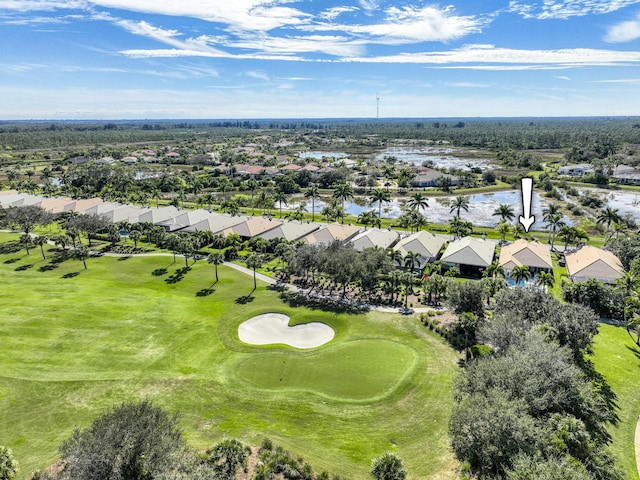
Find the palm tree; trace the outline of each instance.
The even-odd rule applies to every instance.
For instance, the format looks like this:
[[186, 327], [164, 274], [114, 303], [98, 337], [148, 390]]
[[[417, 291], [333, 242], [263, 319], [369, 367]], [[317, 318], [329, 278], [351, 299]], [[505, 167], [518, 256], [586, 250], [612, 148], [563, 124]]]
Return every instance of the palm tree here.
[[378, 217], [381, 218], [381, 211], [383, 202], [390, 202], [390, 196], [388, 192], [380, 188], [375, 188], [371, 194], [370, 201], [372, 205], [377, 202], [378, 204]]
[[209, 254], [207, 258], [207, 262], [210, 264], [214, 264], [215, 268], [216, 284], [219, 280], [218, 275], [218, 265], [222, 264], [224, 261], [224, 256], [222, 253], [218, 252], [217, 253], [213, 253]]
[[259, 206], [261, 210], [261, 213], [264, 213], [265, 209], [268, 211], [272, 208], [274, 202], [274, 198], [265, 190], [261, 190], [258, 194], [256, 201], [257, 206]]
[[398, 265], [402, 265], [403, 261], [403, 257], [402, 253], [398, 250], [395, 250], [391, 248], [387, 250], [389, 258], [392, 262], [392, 263], [396, 263]]
[[511, 271], [509, 275], [514, 281], [518, 284], [523, 281], [528, 281], [531, 277], [531, 273], [526, 265], [520, 266], [514, 266]]
[[43, 256], [43, 259], [47, 259], [46, 258], [44, 250], [44, 245], [46, 245], [49, 239], [46, 235], [41, 235], [36, 237], [34, 241], [36, 245], [40, 247], [42, 256]]
[[613, 222], [619, 222], [620, 218], [619, 211], [610, 207], [606, 207], [598, 217], [597, 216], [596, 223], [599, 224], [605, 224], [608, 231], [609, 230]]
[[546, 288], [547, 290], [552, 289], [555, 283], [555, 279], [553, 273], [543, 271], [538, 274], [536, 281], [537, 284]]
[[282, 205], [288, 205], [288, 196], [285, 192], [277, 191], [272, 199], [279, 204], [279, 218], [282, 218]]
[[264, 262], [262, 255], [256, 253], [252, 253], [246, 257], [245, 261], [246, 267], [253, 269], [254, 291], [257, 287], [256, 274], [256, 269], [261, 267]]
[[500, 217], [502, 222], [506, 222], [514, 219], [515, 215], [512, 206], [508, 204], [500, 204], [498, 208], [494, 211], [492, 215]]
[[406, 268], [407, 268], [409, 272], [413, 272], [416, 263], [420, 264], [420, 255], [419, 253], [415, 253], [411, 251], [408, 251], [404, 257], [404, 264]]
[[473, 224], [470, 222], [461, 220], [460, 217], [456, 216], [450, 222], [449, 232], [457, 239], [467, 236], [472, 232], [473, 228]]
[[552, 251], [554, 247], [555, 238], [557, 230], [561, 228], [567, 224], [562, 220], [562, 216], [560, 213], [556, 213], [544, 218], [547, 223], [547, 227], [549, 230], [549, 238]]
[[252, 178], [247, 181], [247, 187], [250, 191], [251, 193], [251, 197], [252, 217], [254, 214], [254, 195], [255, 191], [259, 186], [259, 185], [255, 179]]
[[492, 278], [500, 277], [505, 278], [505, 272], [503, 266], [498, 262], [494, 260], [487, 268], [484, 273], [484, 276]]
[[411, 195], [410, 199], [406, 202], [406, 206], [416, 210], [416, 211], [420, 212], [420, 210], [425, 209], [425, 210], [429, 207], [428, 200], [421, 192], [416, 192]]
[[319, 188], [316, 184], [312, 183], [311, 183], [304, 194], [305, 198], [311, 198], [312, 206], [312, 221], [315, 221], [315, 199], [320, 197], [319, 196]]
[[131, 238], [134, 242], [134, 248], [137, 249], [137, 244], [140, 239], [141, 239], [142, 235], [142, 233], [141, 232], [137, 230], [134, 230], [129, 233], [129, 238]]
[[353, 190], [352, 186], [348, 183], [343, 183], [335, 185], [333, 193], [333, 198], [341, 202], [341, 205], [344, 209], [344, 204], [345, 200], [352, 199], [353, 197]]
[[468, 213], [469, 209], [469, 200], [464, 196], [460, 195], [455, 198], [451, 204], [450, 213], [456, 212], [456, 217], [460, 218], [460, 211], [463, 210]]
[[212, 204], [215, 199], [215, 196], [211, 193], [207, 193], [201, 196], [201, 198], [202, 202], [207, 204], [208, 206], [208, 211], [211, 212], [212, 210]]
[[506, 235], [511, 231], [511, 227], [505, 222], [501, 220], [496, 227], [496, 231], [501, 234], [501, 241], [504, 243], [506, 240]]
[[83, 262], [84, 269], [88, 269], [87, 268], [86, 260], [89, 254], [89, 249], [88, 247], [84, 245], [80, 245], [79, 247], [74, 250], [74, 255], [75, 257]]

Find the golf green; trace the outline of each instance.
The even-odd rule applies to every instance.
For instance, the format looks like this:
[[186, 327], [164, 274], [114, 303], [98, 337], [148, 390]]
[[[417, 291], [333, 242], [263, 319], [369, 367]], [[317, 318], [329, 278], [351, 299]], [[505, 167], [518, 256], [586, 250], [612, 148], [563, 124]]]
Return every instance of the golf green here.
[[416, 363], [416, 353], [412, 348], [397, 342], [380, 339], [363, 339], [343, 343], [331, 348], [323, 349], [303, 356], [294, 352], [266, 353], [249, 357], [238, 365], [236, 372], [238, 378], [259, 389], [274, 390], [300, 390], [337, 400], [370, 401], [379, 399], [389, 394], [408, 377]]

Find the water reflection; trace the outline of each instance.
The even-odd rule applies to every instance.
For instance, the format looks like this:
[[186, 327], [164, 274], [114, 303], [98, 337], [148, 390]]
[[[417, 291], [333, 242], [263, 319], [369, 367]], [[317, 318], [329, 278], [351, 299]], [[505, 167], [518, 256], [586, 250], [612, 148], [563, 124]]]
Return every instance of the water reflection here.
[[[496, 225], [500, 219], [492, 215], [500, 204], [508, 204], [512, 206], [516, 217], [514, 221], [522, 214], [521, 203], [521, 194], [518, 190], [469, 195], [467, 197], [469, 201], [469, 212], [461, 211], [461, 217], [467, 221], [471, 221], [474, 225], [487, 227]], [[421, 211], [430, 223], [448, 223], [452, 217], [450, 204], [455, 196], [433, 197], [428, 199], [429, 207]], [[351, 201], [345, 201], [344, 207], [347, 214], [356, 216], [367, 210], [373, 210], [378, 211], [378, 203], [371, 205], [366, 197], [358, 197]], [[382, 217], [394, 219], [402, 215], [403, 206], [406, 199], [393, 198], [391, 202], [382, 204]], [[542, 221], [542, 210], [549, 205], [540, 195], [534, 192], [532, 206], [532, 214], [537, 218], [533, 229], [541, 229], [546, 225]], [[320, 213], [330, 200], [329, 198], [322, 200], [315, 200], [315, 206], [316, 215]], [[305, 201], [305, 210], [311, 213], [311, 201]], [[289, 206], [290, 210], [296, 208], [301, 202], [292, 202]], [[565, 217], [564, 221], [569, 225], [573, 225], [572, 221]]]
[[465, 170], [469, 170], [476, 167], [481, 168], [492, 168], [493, 164], [486, 159], [474, 158], [466, 156], [468, 152], [448, 147], [422, 147], [418, 148], [400, 147], [394, 147], [388, 148], [373, 156], [374, 161], [381, 162], [388, 156], [396, 157], [400, 162], [404, 162], [415, 165], [420, 165], [427, 161], [433, 162], [435, 168], [455, 168]]

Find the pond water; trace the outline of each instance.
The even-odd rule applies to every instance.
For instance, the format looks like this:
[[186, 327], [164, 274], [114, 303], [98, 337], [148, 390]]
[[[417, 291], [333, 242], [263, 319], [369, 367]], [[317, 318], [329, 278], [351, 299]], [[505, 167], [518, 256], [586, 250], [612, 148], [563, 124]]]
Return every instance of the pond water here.
[[435, 147], [420, 147], [416, 148], [408, 147], [394, 147], [388, 148], [373, 156], [374, 161], [382, 162], [386, 156], [392, 156], [397, 158], [399, 162], [404, 162], [415, 165], [421, 165], [427, 161], [433, 162], [435, 168], [456, 168], [464, 170], [468, 170], [475, 167], [486, 169], [494, 166], [489, 160], [470, 157], [467, 152], [454, 148], [433, 146]]
[[325, 157], [334, 159], [335, 160], [340, 158], [344, 158], [348, 157], [348, 154], [341, 152], [314, 151], [313, 151], [307, 152], [300, 152], [299, 157], [303, 159], [307, 159], [307, 158], [320, 160]]
[[606, 190], [594, 188], [578, 188], [579, 193], [584, 193], [596, 196], [602, 199], [610, 208], [617, 209], [620, 215], [624, 216], [629, 213], [635, 220], [640, 222], [640, 193], [618, 190]]
[[[515, 190], [472, 195], [468, 196], [469, 202], [469, 212], [461, 211], [462, 220], [470, 221], [477, 226], [495, 226], [500, 218], [491, 215], [500, 204], [507, 204], [512, 205], [516, 217], [514, 221], [522, 214], [521, 192]], [[446, 197], [433, 197], [428, 199], [429, 207], [421, 212], [430, 223], [448, 223], [453, 216], [450, 212], [450, 202], [454, 199], [453, 195]], [[352, 201], [347, 201], [344, 205], [347, 214], [356, 216], [368, 210], [378, 211], [378, 204], [370, 205], [366, 197], [357, 197]], [[383, 203], [382, 208], [382, 217], [395, 219], [402, 215], [404, 199], [392, 198], [391, 202]], [[540, 195], [534, 192], [532, 206], [532, 214], [537, 218], [532, 228], [541, 229], [545, 225], [542, 221], [542, 210], [549, 204]], [[316, 214], [320, 213], [331, 199], [316, 200], [315, 205]], [[311, 202], [305, 199], [305, 210], [311, 213]], [[290, 202], [289, 208], [294, 209], [302, 202]], [[572, 221], [565, 216], [564, 220], [568, 225], [573, 225]]]

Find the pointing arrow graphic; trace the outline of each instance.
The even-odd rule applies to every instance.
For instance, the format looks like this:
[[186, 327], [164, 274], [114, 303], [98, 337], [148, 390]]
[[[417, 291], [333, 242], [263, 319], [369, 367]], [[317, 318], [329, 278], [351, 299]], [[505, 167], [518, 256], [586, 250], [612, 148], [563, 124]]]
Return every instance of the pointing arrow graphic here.
[[519, 217], [519, 221], [523, 226], [527, 233], [535, 221], [535, 217], [531, 215], [531, 208], [533, 189], [533, 178], [526, 177], [521, 179], [522, 200], [523, 206], [523, 215]]

